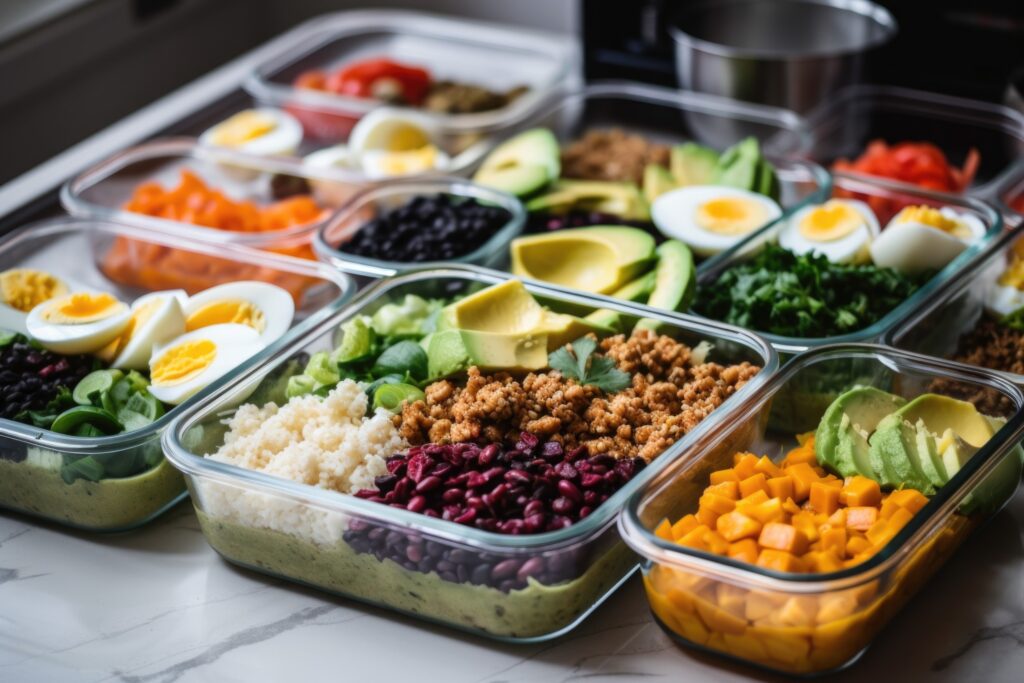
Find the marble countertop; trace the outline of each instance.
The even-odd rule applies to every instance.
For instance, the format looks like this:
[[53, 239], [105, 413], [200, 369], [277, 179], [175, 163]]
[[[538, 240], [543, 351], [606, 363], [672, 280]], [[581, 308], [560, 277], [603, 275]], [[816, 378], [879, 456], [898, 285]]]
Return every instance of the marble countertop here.
[[[0, 516], [0, 682], [56, 682], [193, 683], [203, 681], [445, 681], [449, 683], [490, 683], [667, 679], [693, 681], [775, 680], [770, 676], [676, 648], [650, 618], [639, 580], [635, 577], [575, 631], [549, 643], [515, 646], [488, 641], [291, 585], [232, 567], [207, 546], [187, 500], [145, 529], [106, 537], [74, 532], [9, 513]], [[965, 681], [1019, 681], [1024, 665], [1024, 489], [1003, 512], [965, 544], [959, 552], [892, 623], [856, 666], [827, 680]]]

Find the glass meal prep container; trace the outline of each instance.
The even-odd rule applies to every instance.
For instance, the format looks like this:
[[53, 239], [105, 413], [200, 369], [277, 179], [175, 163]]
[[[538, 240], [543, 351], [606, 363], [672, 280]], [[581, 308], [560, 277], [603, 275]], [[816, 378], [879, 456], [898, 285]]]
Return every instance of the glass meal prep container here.
[[[209, 543], [231, 563], [467, 631], [506, 641], [536, 641], [554, 637], [576, 626], [634, 570], [637, 558], [621, 544], [613, 522], [627, 496], [715, 429], [735, 418], [749, 396], [754, 395], [778, 366], [772, 348], [753, 335], [728, 327], [654, 313], [609, 300], [601, 302], [558, 288], [528, 282], [527, 289], [545, 305], [580, 313], [606, 306], [635, 320], [637, 316], [657, 317], [666, 324], [662, 332], [690, 344], [707, 339], [715, 346], [710, 359], [725, 362], [747, 360], [763, 368], [750, 382], [579, 523], [560, 530], [531, 535], [503, 535], [275, 477], [205, 458], [222, 444], [231, 391], [279, 369], [289, 356], [335, 348], [340, 324], [360, 314], [368, 314], [411, 293], [429, 297], [473, 290], [509, 280], [504, 274], [465, 266], [415, 271], [379, 281], [361, 293], [352, 304], [294, 339], [288, 348], [184, 412], [164, 440], [172, 461], [186, 476], [200, 523]], [[410, 561], [400, 564], [385, 557], [388, 548], [410, 546], [437, 560], [436, 568]], [[516, 587], [503, 591], [495, 587], [530, 562], [530, 572]], [[255, 517], [243, 511], [249, 501], [261, 512]]]
[[[620, 518], [620, 529], [626, 542], [641, 555], [644, 584], [650, 606], [660, 626], [679, 644], [789, 675], [819, 674], [852, 665], [895, 614], [973, 531], [986, 522], [1015, 494], [1021, 474], [1021, 452], [1017, 445], [1024, 430], [1024, 413], [1017, 412], [963, 466], [878, 552], [857, 565], [828, 573], [803, 574], [777, 571], [669, 542], [652, 532], [664, 518], [671, 522], [696, 511], [711, 472], [733, 466], [733, 454], [746, 451], [778, 461], [786, 450], [797, 445], [793, 434], [815, 428], [825, 406], [815, 399], [805, 403], [789, 386], [795, 383], [834, 395], [858, 385], [872, 386], [908, 398], [928, 392], [936, 378], [996, 390], [1019, 411], [1024, 397], [1018, 387], [991, 373], [881, 346], [856, 344], [815, 349], [789, 362], [748, 407], [749, 417], [715, 433], [690, 458], [676, 460], [657, 480], [631, 498]], [[781, 410], [803, 418], [790, 429], [775, 428], [775, 412]]]
[[[215, 285], [242, 280], [260, 280], [288, 288], [296, 299], [296, 327], [312, 324], [332, 313], [355, 292], [351, 280], [319, 263], [279, 257], [233, 246], [192, 243], [137, 228], [105, 222], [61, 218], [24, 227], [0, 240], [0, 271], [16, 268], [32, 268], [55, 273], [78, 285], [112, 293], [127, 301], [151, 291], [184, 288], [191, 294]], [[107, 437], [72, 437], [0, 417], [0, 506], [90, 531], [120, 531], [143, 525], [182, 499], [186, 492], [184, 479], [163, 457], [159, 436], [178, 413], [198, 399], [194, 396], [144, 428]], [[116, 464], [123, 474], [94, 481], [78, 479], [69, 484], [62, 477], [63, 469], [85, 457]], [[261, 352], [269, 357], [287, 341], [287, 335]], [[150, 257], [158, 252], [164, 256], [154, 265]]]
[[525, 209], [521, 201], [514, 196], [458, 178], [439, 178], [433, 179], [394, 181], [369, 188], [355, 196], [318, 230], [314, 238], [314, 251], [321, 260], [344, 272], [371, 277], [386, 277], [405, 270], [434, 266], [439, 263], [417, 262], [402, 263], [365, 257], [345, 252], [342, 247], [366, 222], [404, 205], [417, 197], [447, 195], [455, 201], [469, 199], [503, 208], [508, 212], [509, 218], [505, 225], [481, 246], [465, 255], [445, 260], [445, 263], [469, 264], [486, 267], [497, 267], [507, 262], [509, 243], [522, 232], [526, 218]]
[[[832, 177], [832, 196], [860, 199], [877, 211], [877, 205], [890, 206], [924, 205], [939, 208], [946, 207], [978, 217], [985, 229], [984, 236], [969, 246], [906, 299], [873, 324], [854, 332], [830, 337], [811, 338], [789, 337], [753, 330], [769, 341], [782, 355], [794, 354], [827, 344], [879, 341], [884, 333], [921, 308], [924, 302], [947, 281], [970, 266], [978, 255], [1000, 235], [1003, 223], [998, 213], [986, 202], [970, 197], [959, 197], [915, 188], [909, 185], [866, 176], [835, 173]], [[704, 263], [697, 271], [698, 288], [714, 287], [724, 271], [756, 254], [759, 246], [770, 241], [776, 241], [779, 232], [790, 218], [784, 215], [768, 226], [748, 236], [744, 240]], [[879, 221], [884, 231], [885, 221]]]
[[[335, 211], [357, 193], [371, 184], [364, 174], [344, 169], [313, 167], [288, 158], [258, 156], [220, 148], [201, 146], [192, 138], [170, 138], [147, 142], [120, 152], [76, 176], [62, 187], [61, 199], [64, 206], [73, 216], [130, 224], [188, 239], [234, 244], [313, 260], [312, 237]], [[300, 225], [267, 231], [225, 230], [126, 210], [125, 205], [145, 183], [158, 183], [166, 190], [181, 189], [185, 171], [195, 175], [209, 187], [234, 200], [252, 202], [264, 208], [297, 195], [311, 196], [321, 209], [320, 215]], [[461, 166], [448, 170], [456, 175], [468, 169]]]
[[318, 18], [288, 33], [277, 42], [277, 50], [255, 69], [243, 86], [258, 102], [287, 110], [301, 120], [309, 137], [336, 142], [346, 139], [353, 125], [365, 114], [386, 104], [382, 101], [299, 88], [292, 85], [299, 75], [310, 70], [331, 71], [360, 60], [383, 58], [428, 70], [432, 79], [453, 81], [504, 92], [524, 85], [528, 90], [501, 108], [473, 113], [445, 114], [415, 109], [432, 117], [446, 138], [473, 137], [505, 130], [532, 113], [557, 89], [578, 82], [578, 51], [573, 42], [558, 36], [530, 30], [405, 11], [373, 10], [337, 13]]
[[985, 102], [889, 86], [859, 85], [844, 89], [806, 116], [811, 138], [810, 157], [829, 168], [838, 158], [855, 159], [863, 153], [869, 142], [880, 139], [890, 144], [907, 141], [932, 143], [944, 152], [948, 162], [956, 167], [962, 166], [971, 148], [976, 148], [981, 158], [974, 180], [966, 193], [975, 196], [988, 196], [1024, 151], [1024, 116], [1008, 107]]
[[[953, 359], [960, 352], [974, 353], [985, 350], [992, 353], [991, 359], [994, 366], [996, 358], [1013, 363], [1017, 357], [1016, 346], [1007, 353], [1006, 348], [996, 349], [996, 341], [989, 334], [977, 339], [967, 348], [961, 347], [987, 316], [986, 308], [998, 287], [1012, 293], [1018, 290], [1013, 284], [1000, 285], [1000, 278], [1011, 262], [1015, 250], [1024, 249], [1024, 225], [1006, 233], [995, 241], [967, 268], [915, 311], [888, 331], [882, 341], [894, 347], [946, 359]], [[961, 396], [966, 400], [980, 402], [1006, 412], [1010, 407], [991, 391], [977, 393]], [[1024, 385], [1024, 373], [1011, 371], [1006, 367], [985, 367], [1016, 384]], [[992, 316], [992, 322], [996, 322], [997, 316]]]
[[1024, 221], [1024, 161], [1020, 161], [1011, 171], [1007, 173], [1004, 181], [994, 189], [995, 200], [1004, 217], [1004, 221], [1011, 226], [1021, 225]]

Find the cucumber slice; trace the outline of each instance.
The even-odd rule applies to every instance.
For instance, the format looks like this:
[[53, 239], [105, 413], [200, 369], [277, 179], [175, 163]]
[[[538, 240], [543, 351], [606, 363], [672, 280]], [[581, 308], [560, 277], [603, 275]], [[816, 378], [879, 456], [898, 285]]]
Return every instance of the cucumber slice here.
[[80, 405], [85, 406], [94, 405], [95, 398], [108, 391], [125, 375], [122, 371], [115, 369], [108, 370], [96, 370], [85, 376], [75, 387], [72, 393], [73, 400]]

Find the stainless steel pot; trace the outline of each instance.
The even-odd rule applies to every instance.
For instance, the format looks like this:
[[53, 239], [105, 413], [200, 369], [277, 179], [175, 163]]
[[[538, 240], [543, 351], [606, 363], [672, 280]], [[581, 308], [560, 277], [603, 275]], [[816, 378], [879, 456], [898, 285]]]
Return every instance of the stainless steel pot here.
[[678, 80], [681, 88], [787, 108], [802, 114], [810, 110], [840, 88], [860, 82], [864, 52], [887, 41], [897, 32], [896, 22], [887, 10], [867, 0], [701, 0], [681, 4], [669, 29], [674, 39]]

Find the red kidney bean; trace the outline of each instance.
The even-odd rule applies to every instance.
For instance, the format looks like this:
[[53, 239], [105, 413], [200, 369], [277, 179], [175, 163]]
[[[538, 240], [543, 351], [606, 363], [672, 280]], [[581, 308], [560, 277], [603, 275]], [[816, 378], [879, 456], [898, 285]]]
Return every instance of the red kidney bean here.
[[582, 499], [583, 495], [581, 491], [570, 481], [564, 479], [559, 481], [557, 487], [559, 492], [565, 497], [579, 503]]
[[425, 496], [417, 495], [410, 500], [406, 506], [406, 509], [413, 512], [423, 512], [427, 505], [427, 500]]

